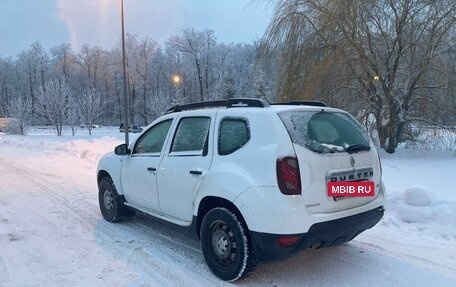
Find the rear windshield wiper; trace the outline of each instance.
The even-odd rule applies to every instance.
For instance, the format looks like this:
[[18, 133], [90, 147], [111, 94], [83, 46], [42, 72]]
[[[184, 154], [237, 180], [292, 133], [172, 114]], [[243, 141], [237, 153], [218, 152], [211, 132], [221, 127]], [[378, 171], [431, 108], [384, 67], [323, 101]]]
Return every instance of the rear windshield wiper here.
[[354, 144], [352, 145], [344, 145], [345, 152], [352, 153], [360, 151], [368, 151], [372, 148], [368, 145], [360, 144]]

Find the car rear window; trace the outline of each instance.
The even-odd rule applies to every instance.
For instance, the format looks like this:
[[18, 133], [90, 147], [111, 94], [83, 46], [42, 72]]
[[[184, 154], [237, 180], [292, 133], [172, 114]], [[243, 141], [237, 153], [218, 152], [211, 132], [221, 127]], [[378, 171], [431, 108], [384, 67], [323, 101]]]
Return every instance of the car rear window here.
[[283, 112], [279, 114], [290, 135], [292, 142], [307, 148], [315, 152], [322, 153], [347, 152], [351, 153], [370, 149], [369, 137], [361, 125], [356, 120], [346, 113], [319, 111], [321, 112], [299, 111], [292, 111], [288, 112]]
[[218, 144], [218, 151], [219, 155], [227, 155], [232, 153], [239, 149], [243, 146], [249, 141], [250, 137], [250, 132], [248, 123], [246, 119], [236, 118], [226, 118], [221, 121], [219, 129]]

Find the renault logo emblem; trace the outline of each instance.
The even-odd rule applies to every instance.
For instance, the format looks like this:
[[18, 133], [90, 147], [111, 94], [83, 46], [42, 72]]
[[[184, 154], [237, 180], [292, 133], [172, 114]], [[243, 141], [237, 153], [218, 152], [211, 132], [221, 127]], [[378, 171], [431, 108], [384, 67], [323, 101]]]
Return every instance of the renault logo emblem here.
[[350, 163], [353, 168], [355, 164], [355, 160], [353, 156], [350, 156]]

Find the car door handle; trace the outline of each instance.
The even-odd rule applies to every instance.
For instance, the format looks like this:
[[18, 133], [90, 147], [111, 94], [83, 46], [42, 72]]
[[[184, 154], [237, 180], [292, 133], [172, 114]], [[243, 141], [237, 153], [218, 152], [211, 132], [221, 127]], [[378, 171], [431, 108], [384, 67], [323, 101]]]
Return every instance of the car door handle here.
[[155, 167], [147, 167], [147, 170], [150, 171], [154, 171], [155, 173], [156, 169]]
[[193, 169], [194, 170], [190, 170], [189, 173], [192, 175], [202, 175], [203, 172], [201, 170]]

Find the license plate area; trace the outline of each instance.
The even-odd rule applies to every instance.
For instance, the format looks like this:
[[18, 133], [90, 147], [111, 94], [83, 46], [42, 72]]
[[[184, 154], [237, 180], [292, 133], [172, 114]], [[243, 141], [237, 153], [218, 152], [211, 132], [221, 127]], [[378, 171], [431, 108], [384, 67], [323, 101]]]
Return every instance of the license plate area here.
[[338, 198], [345, 197], [371, 197], [375, 195], [375, 183], [371, 181], [347, 181], [343, 182], [329, 182], [327, 186], [327, 192], [328, 196], [333, 196], [334, 200], [338, 200]]
[[339, 171], [328, 173], [326, 177], [327, 195], [333, 198], [334, 201], [342, 200], [348, 197], [371, 197], [375, 195], [375, 183], [372, 181], [373, 177], [373, 168], [362, 168], [364, 169]]

